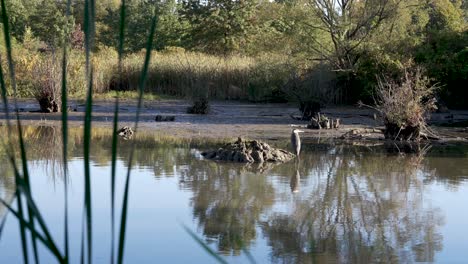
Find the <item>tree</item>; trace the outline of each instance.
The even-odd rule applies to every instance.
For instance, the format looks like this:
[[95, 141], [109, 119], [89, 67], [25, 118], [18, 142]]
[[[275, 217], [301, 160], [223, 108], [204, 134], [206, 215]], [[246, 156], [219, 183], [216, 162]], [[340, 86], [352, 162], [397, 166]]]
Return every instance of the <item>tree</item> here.
[[156, 36], [154, 42], [155, 47], [157, 50], [161, 50], [167, 47], [174, 46], [182, 46], [182, 41], [187, 31], [188, 26], [186, 22], [180, 19], [178, 12], [182, 5], [175, 0], [167, 0], [160, 3], [157, 8], [158, 22], [156, 30]]
[[287, 54], [297, 58], [303, 58], [305, 54], [310, 55], [312, 51], [311, 46], [316, 45], [314, 41], [320, 38], [318, 30], [309, 26], [319, 22], [311, 10], [303, 7], [307, 0], [290, 0], [292, 1], [272, 2], [266, 1], [260, 2], [254, 17], [257, 25], [255, 29], [250, 32], [249, 37], [251, 41], [248, 46], [248, 53], [254, 55], [261, 53], [267, 52]]
[[66, 2], [58, 2], [54, 0], [44, 0], [38, 4], [29, 18], [29, 24], [33, 34], [41, 40], [48, 44], [50, 48], [54, 49], [63, 45], [65, 38], [69, 36], [73, 29], [74, 25], [74, 21], [73, 17], [66, 18]]
[[31, 11], [35, 9], [37, 5], [38, 0], [30, 0], [32, 1], [24, 0], [11, 0], [6, 2], [6, 8], [8, 13], [11, 31], [12, 36], [13, 36], [21, 41], [25, 32], [28, 22]]
[[458, 0], [452, 0], [454, 1], [446, 0], [429, 0], [428, 5], [430, 20], [428, 25], [428, 29], [438, 31], [443, 30], [447, 30], [458, 31], [462, 30], [465, 23], [464, 18], [463, 20], [462, 2]]
[[[175, 0], [161, 1], [154, 1], [134, 0], [132, 1], [127, 1], [126, 14], [124, 52], [128, 53], [138, 51], [146, 47], [147, 42], [152, 19], [155, 11], [157, 18], [157, 24], [154, 41], [153, 48], [160, 50], [168, 46], [180, 46], [184, 27], [183, 23], [179, 20], [177, 12], [179, 6]], [[98, 37], [98, 41], [102, 44], [117, 48], [119, 40], [119, 33], [118, 29], [120, 24], [120, 12], [119, 8], [108, 7], [99, 22], [102, 29]]]
[[348, 102], [356, 100], [352, 96], [358, 93], [355, 91], [350, 91], [353, 87], [353, 83], [356, 76], [357, 68], [361, 55], [360, 49], [373, 35], [386, 19], [388, 19], [403, 0], [310, 0], [310, 5], [316, 15], [320, 20], [319, 24], [310, 26], [324, 32], [328, 37], [328, 41], [316, 41], [317, 45], [315, 52], [319, 55], [319, 59], [325, 60], [330, 63], [333, 70], [337, 72], [338, 84], [342, 88], [342, 97], [347, 99]]
[[[332, 44], [332, 49], [330, 50], [326, 47], [322, 45], [321, 54], [331, 62], [336, 70], [345, 71], [353, 71], [353, 67], [359, 58], [355, 56], [354, 51], [368, 39], [382, 23], [386, 19], [390, 16], [391, 12], [394, 11], [398, 4], [390, 0], [365, 0], [361, 1], [353, 0], [311, 0], [311, 4], [321, 21], [321, 25], [315, 27], [322, 30], [328, 34]], [[328, 54], [322, 51], [329, 51]]]
[[255, 25], [254, 14], [257, 5], [255, 0], [209, 0], [206, 5], [199, 0], [188, 0], [183, 2], [183, 8], [180, 15], [189, 22], [189, 39], [186, 39], [187, 46], [210, 53], [214, 53], [227, 55], [233, 52], [240, 52], [243, 46], [247, 44], [249, 40], [249, 33]]

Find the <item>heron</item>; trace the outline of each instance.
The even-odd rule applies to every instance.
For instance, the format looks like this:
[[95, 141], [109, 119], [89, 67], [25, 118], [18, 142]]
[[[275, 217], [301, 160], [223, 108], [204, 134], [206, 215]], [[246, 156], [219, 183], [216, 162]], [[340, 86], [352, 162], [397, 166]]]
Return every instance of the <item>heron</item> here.
[[300, 157], [299, 156], [301, 148], [301, 140], [299, 134], [299, 133], [303, 133], [304, 131], [297, 129], [293, 129], [291, 135], [291, 142], [293, 149], [295, 152], [296, 156]]

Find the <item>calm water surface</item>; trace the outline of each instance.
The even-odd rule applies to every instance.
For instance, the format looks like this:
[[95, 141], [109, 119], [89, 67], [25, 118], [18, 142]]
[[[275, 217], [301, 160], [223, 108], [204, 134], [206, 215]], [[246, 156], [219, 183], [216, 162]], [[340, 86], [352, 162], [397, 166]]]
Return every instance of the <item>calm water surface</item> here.
[[[468, 256], [468, 211], [465, 206], [468, 199], [468, 146], [433, 147], [424, 157], [414, 154], [398, 155], [380, 147], [359, 147], [307, 144], [299, 162], [268, 166], [247, 166], [202, 160], [196, 143], [190, 144], [175, 140], [164, 142], [148, 136], [137, 141], [136, 164], [131, 177], [130, 198], [125, 256], [127, 263], [212, 263], [216, 262], [183, 230], [183, 224], [192, 230], [230, 263], [245, 263], [249, 261], [241, 247], [247, 248], [258, 263], [329, 263], [410, 262], [466, 263]], [[33, 194], [57, 243], [63, 245], [63, 176], [61, 172], [59, 130], [50, 127], [26, 128]], [[92, 179], [93, 221], [94, 237], [93, 252], [95, 263], [109, 263], [110, 239], [110, 134], [97, 132], [93, 134]], [[83, 194], [83, 163], [80, 131], [70, 131], [70, 229], [72, 258], [74, 263], [79, 263]], [[10, 214], [0, 240], [0, 263], [22, 263], [18, 223]], [[14, 188], [13, 178], [6, 162], [4, 150], [0, 150], [2, 170], [0, 174], [0, 196], [10, 202]], [[130, 142], [122, 140], [119, 154], [117, 208], [121, 200]], [[41, 263], [55, 263], [51, 255], [43, 249], [40, 253]], [[5, 208], [0, 206], [0, 217], [5, 216]]]

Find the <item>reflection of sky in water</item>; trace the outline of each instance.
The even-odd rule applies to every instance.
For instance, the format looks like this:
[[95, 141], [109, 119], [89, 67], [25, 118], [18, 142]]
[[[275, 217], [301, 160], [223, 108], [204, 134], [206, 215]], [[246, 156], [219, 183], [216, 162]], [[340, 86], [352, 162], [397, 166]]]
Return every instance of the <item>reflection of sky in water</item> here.
[[[429, 157], [412, 170], [410, 157], [383, 156], [379, 154], [341, 152], [334, 149], [327, 152], [305, 153], [298, 168], [294, 162], [274, 167], [261, 174], [242, 166], [193, 159], [194, 151], [187, 148], [175, 148], [166, 146], [154, 156], [150, 146], [141, 145], [137, 151], [136, 165], [131, 178], [127, 236], [125, 255], [128, 263], [214, 263], [213, 259], [199, 247], [182, 228], [183, 223], [211, 242], [210, 246], [217, 251], [222, 240], [224, 256], [231, 263], [245, 263], [248, 259], [236, 249], [235, 236], [249, 240], [244, 241], [258, 263], [292, 261], [308, 263], [313, 260], [317, 262], [334, 261], [364, 262], [385, 256], [390, 258], [381, 261], [423, 261], [434, 260], [441, 263], [463, 263], [468, 257], [468, 249], [465, 242], [468, 235], [468, 214], [465, 209], [468, 198], [468, 182], [456, 176], [468, 176], [467, 158], [458, 156], [450, 159], [450, 169], [442, 166], [447, 158]], [[61, 245], [63, 237], [63, 183], [59, 175], [53, 176], [53, 162], [39, 159], [31, 162], [33, 194], [57, 243]], [[101, 159], [93, 164], [92, 170], [94, 257], [96, 263], [108, 263], [109, 256], [110, 174], [109, 161]], [[79, 250], [83, 195], [83, 164], [78, 153], [70, 162], [70, 209], [71, 252], [77, 254]], [[0, 263], [23, 263], [17, 222], [10, 216], [0, 241]], [[120, 208], [120, 201], [126, 169], [124, 162], [118, 161], [116, 208]], [[42, 250], [41, 263], [52, 263], [52, 257]], [[121, 212], [117, 211], [116, 218], [118, 227]], [[0, 183], [0, 195], [7, 188]], [[72, 255], [73, 260], [78, 260], [79, 255]], [[386, 253], [396, 254], [393, 258]], [[291, 193], [296, 187], [298, 192]]]
[[468, 194], [468, 182], [465, 182], [455, 190], [447, 191], [447, 187], [442, 184], [432, 184], [426, 187], [432, 195], [431, 197], [427, 197], [429, 201], [425, 203], [430, 203], [434, 208], [440, 208], [441, 212], [445, 219], [444, 224], [440, 229], [440, 231], [444, 238], [443, 241], [443, 250], [436, 255], [436, 261], [442, 263], [466, 263], [468, 258], [468, 212], [467, 208]]

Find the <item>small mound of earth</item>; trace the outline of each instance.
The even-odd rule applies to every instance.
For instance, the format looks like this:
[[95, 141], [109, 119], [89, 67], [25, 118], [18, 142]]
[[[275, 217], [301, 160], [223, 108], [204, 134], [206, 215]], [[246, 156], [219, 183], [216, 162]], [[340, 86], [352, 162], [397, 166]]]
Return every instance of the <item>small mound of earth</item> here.
[[279, 162], [286, 162], [294, 158], [295, 155], [287, 151], [280, 149], [274, 148], [263, 142], [255, 140], [250, 141], [239, 138], [236, 142], [227, 144], [223, 147], [213, 151], [208, 151], [200, 153], [207, 159], [236, 162], [247, 163]]

